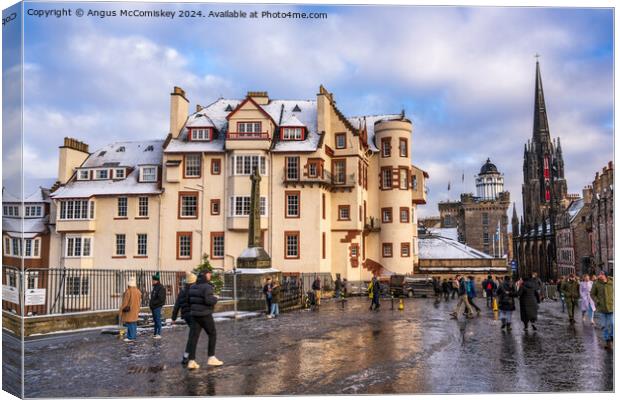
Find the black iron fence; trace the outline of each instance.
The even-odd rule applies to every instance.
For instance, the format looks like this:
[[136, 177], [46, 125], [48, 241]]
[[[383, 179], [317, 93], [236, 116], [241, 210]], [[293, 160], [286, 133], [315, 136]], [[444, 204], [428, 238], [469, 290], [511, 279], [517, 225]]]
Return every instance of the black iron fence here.
[[21, 315], [21, 306], [23, 301], [25, 316], [64, 314], [68, 313], [118, 310], [122, 300], [122, 296], [127, 287], [130, 278], [135, 278], [137, 287], [142, 293], [141, 306], [148, 306], [150, 293], [152, 289], [152, 276], [159, 271], [161, 284], [166, 288], [166, 305], [173, 305], [185, 278], [185, 271], [123, 270], [91, 269], [27, 269], [23, 271], [13, 267], [3, 266], [3, 298], [2, 305], [4, 310]]

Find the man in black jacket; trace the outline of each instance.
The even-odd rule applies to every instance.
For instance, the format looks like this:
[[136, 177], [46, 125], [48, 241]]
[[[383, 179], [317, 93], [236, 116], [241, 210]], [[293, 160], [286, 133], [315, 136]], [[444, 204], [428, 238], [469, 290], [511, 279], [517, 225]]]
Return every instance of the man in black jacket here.
[[[195, 283], [197, 279], [196, 275], [190, 272], [186, 272], [186, 280], [185, 284], [179, 293], [172, 312], [172, 321], [175, 322], [177, 318], [180, 309], [181, 317], [190, 328], [192, 323], [190, 302], [189, 301], [189, 288]], [[186, 365], [188, 363], [189, 349], [189, 345], [190, 341], [188, 337], [182, 361], [182, 365]]]
[[208, 336], [208, 359], [207, 364], [213, 366], [219, 366], [224, 363], [215, 357], [216, 333], [215, 325], [212, 314], [218, 298], [214, 293], [214, 287], [211, 283], [211, 271], [206, 271], [198, 276], [197, 283], [189, 288], [189, 296], [192, 324], [190, 328], [189, 349], [189, 360], [187, 366], [188, 369], [196, 369], [201, 366], [195, 362], [196, 354], [196, 349], [201, 330], [205, 330]]
[[149, 306], [152, 312], [154, 323], [154, 339], [161, 339], [162, 321], [161, 314], [162, 308], [165, 304], [166, 300], [166, 290], [164, 286], [160, 284], [160, 277], [159, 273], [152, 276], [152, 282], [153, 286], [150, 297]]

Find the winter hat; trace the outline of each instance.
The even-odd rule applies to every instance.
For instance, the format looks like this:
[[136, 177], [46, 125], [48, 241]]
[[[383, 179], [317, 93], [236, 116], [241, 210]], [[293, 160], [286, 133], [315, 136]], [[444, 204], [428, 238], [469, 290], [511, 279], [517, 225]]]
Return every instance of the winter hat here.
[[186, 272], [186, 283], [189, 284], [193, 284], [196, 282], [197, 278], [197, 276], [191, 272]]
[[159, 273], [155, 273], [152, 277], [152, 280], [159, 281], [160, 281], [160, 275]]
[[131, 287], [135, 287], [137, 286], [136, 282], [136, 278], [134, 277], [130, 277], [128, 281], [128, 286]]

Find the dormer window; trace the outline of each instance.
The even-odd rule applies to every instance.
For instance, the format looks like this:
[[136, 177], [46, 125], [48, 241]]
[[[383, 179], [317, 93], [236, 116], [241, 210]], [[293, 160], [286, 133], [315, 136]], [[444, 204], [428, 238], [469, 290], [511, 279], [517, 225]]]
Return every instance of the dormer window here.
[[79, 170], [78, 172], [77, 179], [80, 180], [89, 180], [90, 178], [90, 171], [88, 170]]
[[152, 145], [148, 145], [144, 151], [146, 152], [150, 152], [154, 151], [154, 147]]
[[104, 180], [109, 179], [109, 170], [107, 169], [99, 169], [95, 171], [95, 179], [100, 180]]
[[157, 180], [157, 167], [155, 166], [142, 166], [144, 167], [140, 167], [140, 181], [143, 182], [156, 182]]
[[303, 138], [304, 128], [300, 127], [283, 127], [282, 130], [282, 140], [303, 140]]
[[120, 152], [125, 152], [125, 147], [123, 146], [121, 146], [115, 151]]
[[125, 168], [118, 168], [114, 170], [114, 179], [124, 179], [126, 176], [126, 172]]
[[238, 133], [254, 134], [258, 134], [261, 133], [261, 122], [238, 122]]
[[193, 141], [208, 141], [212, 140], [212, 129], [210, 128], [191, 128], [190, 131], [190, 140]]
[[38, 205], [34, 205], [32, 206], [25, 206], [25, 216], [26, 218], [30, 217], [31, 218], [42, 217], [43, 213], [43, 209], [42, 206]]

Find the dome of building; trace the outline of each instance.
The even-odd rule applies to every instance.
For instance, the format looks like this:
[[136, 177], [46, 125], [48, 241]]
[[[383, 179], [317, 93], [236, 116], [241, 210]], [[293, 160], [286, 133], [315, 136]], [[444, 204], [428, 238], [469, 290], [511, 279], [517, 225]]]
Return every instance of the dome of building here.
[[499, 173], [496, 166], [492, 163], [491, 164], [490, 158], [487, 158], [487, 160], [485, 164], [481, 167], [480, 173], [481, 175], [494, 173], [495, 174]]

